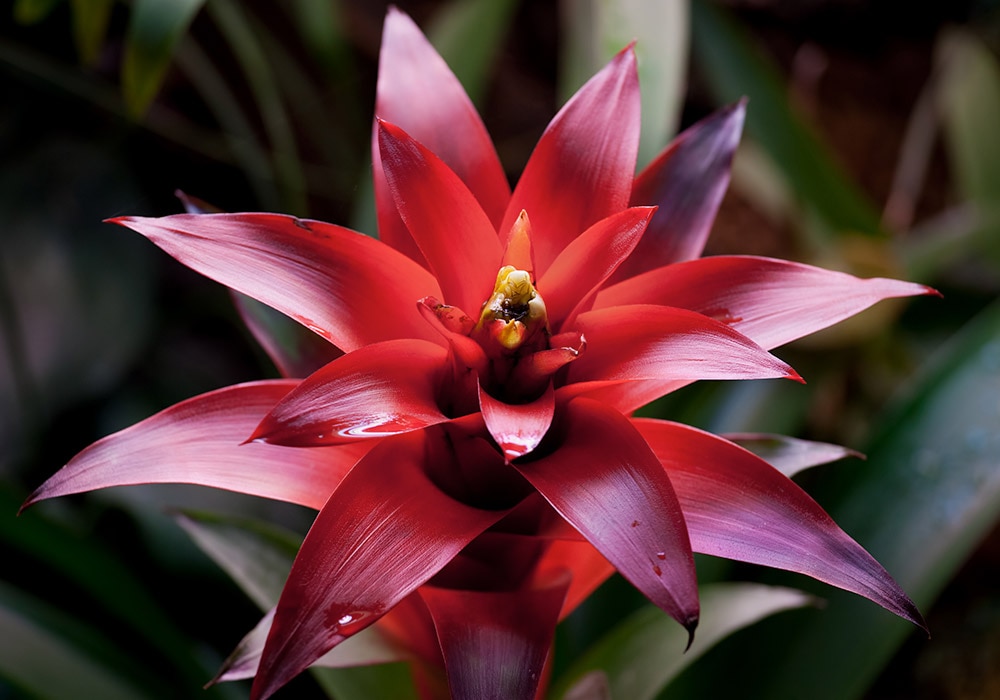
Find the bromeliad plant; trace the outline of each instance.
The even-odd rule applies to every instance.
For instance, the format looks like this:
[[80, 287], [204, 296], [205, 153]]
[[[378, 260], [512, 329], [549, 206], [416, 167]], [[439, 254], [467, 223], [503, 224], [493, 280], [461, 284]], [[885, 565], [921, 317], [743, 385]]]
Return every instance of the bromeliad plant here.
[[864, 279], [791, 262], [755, 257], [699, 257], [727, 183], [745, 105], [727, 107], [686, 131], [635, 178], [640, 108], [635, 56], [629, 46], [581, 89], [552, 120], [512, 193], [486, 130], [455, 77], [408, 17], [390, 9], [383, 38], [372, 146], [380, 241], [334, 225], [273, 214], [186, 214], [153, 219], [126, 216], [113, 221], [140, 232], [187, 266], [282, 312], [326, 341], [319, 353], [293, 354], [248, 315], [251, 328], [287, 378], [232, 386], [187, 400], [87, 448], [30, 496], [28, 502], [120, 484], [190, 482], [302, 504], [320, 511], [294, 563], [276, 609], [265, 619], [266, 643], [248, 642], [220, 678], [255, 676], [252, 697], [265, 698], [344, 641], [373, 625], [410, 659], [424, 696], [534, 698], [542, 685], [555, 625], [616, 570], [693, 635], [700, 614], [692, 551], [799, 572], [866, 597], [922, 627], [921, 615], [882, 567], [793, 482], [760, 458], [723, 438], [677, 423], [630, 417], [644, 404], [697, 379], [799, 378], [768, 350], [842, 320], [885, 298], [932, 293], [927, 287], [889, 279]]

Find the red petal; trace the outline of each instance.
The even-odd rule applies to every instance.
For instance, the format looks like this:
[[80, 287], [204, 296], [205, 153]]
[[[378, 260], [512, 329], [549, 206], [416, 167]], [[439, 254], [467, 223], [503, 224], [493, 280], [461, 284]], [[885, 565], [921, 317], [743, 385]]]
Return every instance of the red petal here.
[[[499, 225], [510, 196], [509, 186], [491, 140], [474, 107], [457, 79], [410, 18], [395, 8], [390, 6], [385, 22], [380, 56], [375, 115], [399, 126], [443, 160], [469, 188], [495, 227]], [[399, 217], [384, 176], [378, 142], [378, 126], [373, 124], [372, 148], [374, 181], [381, 239], [399, 250], [416, 254], [412, 239]]]
[[550, 454], [535, 461], [513, 464], [565, 519], [573, 525], [631, 582], [651, 600], [692, 632], [697, 623], [698, 613], [697, 588], [693, 560], [683, 517], [669, 480], [655, 456], [627, 419], [616, 411], [593, 401], [581, 399], [569, 403], [557, 429], [563, 431], [561, 444]]
[[508, 231], [522, 210], [526, 210], [531, 220], [534, 237], [536, 271], [540, 276], [566, 245], [578, 235], [596, 222], [627, 207], [634, 177], [640, 127], [640, 99], [635, 56], [630, 46], [621, 52], [600, 72], [584, 85], [554, 118], [541, 138], [529, 160], [511, 198], [500, 231]]
[[[552, 375], [567, 364], [577, 359], [585, 348], [586, 343], [580, 334], [570, 333], [552, 337], [552, 348], [532, 353], [520, 359], [510, 374], [508, 381], [512, 386], [525, 387], [542, 386], [551, 379]], [[558, 338], [573, 345], [559, 347], [554, 343]]]
[[[378, 623], [363, 630], [318, 659], [313, 665], [331, 668], [339, 668], [363, 666], [410, 660], [410, 654], [384, 631]], [[252, 678], [256, 674], [275, 611], [273, 607], [253, 629], [240, 642], [223, 664], [212, 683]]]
[[688, 526], [694, 551], [803, 573], [819, 580], [866, 597], [923, 628], [925, 624], [915, 606], [877, 561], [839, 528], [826, 512], [791, 480], [751, 453], [721, 438], [684, 425], [649, 419], [635, 419], [634, 423], [662, 463], [676, 489]]
[[367, 346], [333, 361], [303, 381], [264, 418], [250, 439], [291, 446], [312, 446], [337, 444], [361, 438], [382, 437], [419, 429], [448, 420], [438, 407], [435, 397], [443, 375], [448, 366], [448, 351], [439, 345], [417, 340], [396, 340]]
[[339, 348], [315, 333], [281, 313], [243, 294], [232, 292], [234, 304], [248, 329], [274, 363], [283, 376], [298, 378], [305, 377], [344, 353]]
[[479, 386], [479, 399], [483, 418], [491, 435], [500, 447], [507, 461], [521, 457], [531, 452], [539, 445], [549, 429], [553, 418], [555, 406], [555, 393], [550, 383], [547, 389], [538, 399], [526, 404], [509, 404], [492, 397]]
[[215, 487], [299, 504], [319, 509], [345, 475], [370, 448], [371, 444], [298, 450], [260, 443], [242, 444], [264, 415], [296, 385], [295, 381], [281, 380], [238, 385], [214, 391], [177, 404], [131, 427], [107, 437], [85, 449], [31, 495], [24, 506], [44, 499], [113, 486], [153, 483], [189, 483]]
[[595, 305], [600, 308], [639, 303], [665, 304], [693, 310], [723, 321], [766, 348], [773, 348], [822, 329], [860, 312], [882, 299], [937, 293], [924, 285], [883, 278], [862, 279], [843, 273], [782, 260], [748, 256], [721, 256], [706, 258], [660, 268], [622, 282], [600, 292]]
[[631, 253], [642, 236], [647, 224], [656, 209], [650, 208], [633, 208], [619, 212], [596, 223], [569, 244], [553, 262], [539, 281], [537, 287], [545, 302], [549, 320], [553, 329], [562, 328], [564, 319], [567, 326], [571, 326], [574, 315], [588, 306], [592, 295]]
[[718, 209], [729, 183], [732, 159], [740, 139], [745, 113], [745, 101], [741, 100], [697, 123], [682, 133], [636, 178], [631, 198], [632, 205], [659, 205], [658, 209], [636, 251], [619, 269], [614, 279], [621, 280], [670, 263], [698, 258], [702, 253]]
[[492, 592], [466, 591], [423, 587], [420, 592], [432, 615], [445, 661], [451, 694], [454, 700], [507, 699], [532, 700], [535, 696], [554, 634], [559, 612], [567, 589], [568, 576], [562, 578], [542, 588]]
[[111, 220], [139, 232], [192, 269], [287, 314], [347, 352], [370, 343], [404, 336], [439, 340], [414, 309], [414, 301], [439, 291], [436, 281], [423, 267], [378, 241], [339, 226], [274, 214], [226, 214], [196, 215], [184, 214], [159, 218], [126, 217]]
[[[568, 383], [647, 380], [651, 393], [664, 382], [690, 381], [704, 379], [799, 378], [790, 367], [726, 325], [690, 311], [662, 306], [634, 305], [595, 310], [580, 315], [573, 326], [587, 338], [587, 350], [568, 367]], [[570, 394], [587, 387], [566, 387]]]
[[572, 578], [560, 616], [562, 620], [573, 611], [615, 572], [615, 567], [586, 540], [560, 540], [552, 542], [539, 564], [539, 570], [544, 570], [550, 567], [571, 570]]
[[267, 697], [344, 639], [365, 628], [445, 566], [463, 547], [502, 516], [504, 511], [484, 511], [467, 506], [442, 493], [424, 472], [426, 434], [417, 432], [384, 439], [350, 472], [319, 513], [296, 558], [280, 599], [252, 691], [252, 698], [260, 700]]
[[469, 189], [439, 158], [396, 126], [380, 120], [378, 133], [383, 167], [388, 184], [401, 216], [440, 284], [446, 303], [465, 309], [478, 309], [489, 296], [500, 265], [502, 252], [496, 231]]

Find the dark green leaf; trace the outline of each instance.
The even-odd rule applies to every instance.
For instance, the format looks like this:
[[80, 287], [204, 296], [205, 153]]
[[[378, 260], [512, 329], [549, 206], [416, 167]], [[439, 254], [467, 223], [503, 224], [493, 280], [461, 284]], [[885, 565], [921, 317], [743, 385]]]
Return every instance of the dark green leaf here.
[[478, 103], [483, 97], [490, 73], [517, 6], [517, 0], [453, 0], [439, 10], [427, 32], [428, 37], [459, 79], [472, 100]]
[[814, 599], [800, 591], [754, 584], [719, 583], [703, 587], [701, 593], [702, 616], [691, 648], [685, 652], [688, 640], [687, 632], [655, 606], [645, 606], [625, 620], [585, 653], [553, 687], [552, 698], [569, 698], [583, 697], [580, 684], [595, 688], [595, 673], [603, 674], [612, 698], [647, 700], [653, 698], [679, 673], [720, 640], [739, 629], [777, 612], [807, 605]]
[[33, 24], [41, 21], [46, 18], [55, 7], [64, 0], [15, 0], [13, 14], [15, 21], [22, 24]]
[[562, 98], [567, 100], [588, 78], [599, 70], [618, 52], [634, 40], [642, 95], [642, 129], [640, 137], [639, 163], [640, 168], [655, 157], [677, 130], [685, 96], [690, 32], [690, 0], [623, 0], [613, 3], [600, 0], [585, 0], [581, 2], [563, 3], [563, 24], [566, 29], [560, 82]]
[[935, 84], [938, 89], [938, 103], [944, 130], [945, 141], [957, 181], [965, 198], [981, 204], [995, 203], [1000, 196], [1000, 118], [1000, 68], [995, 57], [983, 43], [969, 32], [954, 30], [942, 34], [936, 50], [939, 73]]
[[[205, 0], [135, 0], [127, 30], [122, 71], [122, 78], [125, 101], [130, 113], [136, 117], [143, 114], [159, 90], [177, 44]], [[82, 0], [83, 5], [90, 0]]]
[[[39, 698], [100, 698], [104, 700], [140, 700], [159, 697], [156, 693], [148, 694], [114, 670], [132, 666], [123, 652], [110, 648], [106, 639], [95, 629], [83, 626], [42, 603], [0, 583], [0, 676]], [[95, 658], [94, 651], [99, 648], [104, 659]]]
[[114, 4], [114, 0], [71, 0], [73, 11], [74, 34], [77, 46], [82, 62], [86, 65], [94, 65], [97, 61], [106, 36], [111, 10]]
[[757, 51], [743, 31], [719, 8], [705, 0], [695, 0], [692, 4], [694, 58], [705, 76], [719, 104], [728, 104], [743, 96], [749, 96], [746, 132], [763, 147], [781, 171], [788, 186], [794, 191], [802, 206], [818, 215], [833, 232], [875, 234], [880, 232], [879, 218], [872, 205], [843, 173], [818, 138], [795, 114], [789, 105], [787, 92], [774, 65]]
[[[1000, 454], [1000, 325], [1000, 305], [994, 305], [969, 324], [946, 348], [881, 425], [863, 468], [837, 470], [836, 475], [850, 477], [846, 490], [830, 511], [837, 522], [870, 550], [925, 612], [950, 578], [1000, 516], [1000, 471], [996, 457]], [[782, 648], [769, 650], [769, 656], [785, 653], [784, 665], [770, 670], [767, 697], [805, 697], [844, 700], [859, 697], [906, 636], [920, 632], [864, 600], [834, 591], [827, 609], [792, 631], [783, 633]]]

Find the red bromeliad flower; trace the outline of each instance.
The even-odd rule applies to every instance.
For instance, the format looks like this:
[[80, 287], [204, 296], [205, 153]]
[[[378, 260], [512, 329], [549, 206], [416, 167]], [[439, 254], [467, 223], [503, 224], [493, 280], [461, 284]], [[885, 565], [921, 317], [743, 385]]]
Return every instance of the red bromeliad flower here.
[[372, 150], [381, 241], [326, 223], [270, 214], [186, 214], [155, 219], [124, 217], [114, 221], [140, 232], [189, 267], [279, 310], [330, 342], [322, 366], [284, 352], [262, 327], [251, 325], [286, 377], [234, 386], [190, 399], [87, 448], [29, 498], [27, 502], [114, 485], [159, 482], [197, 483], [302, 504], [320, 510], [288, 578], [264, 642], [222, 677], [256, 674], [252, 697], [263, 699], [345, 640], [371, 625], [406, 650], [425, 696], [532, 698], [539, 691], [555, 625], [615, 570], [692, 633], [700, 615], [692, 551], [796, 571], [862, 595], [922, 627], [920, 614], [883, 568], [795, 484], [769, 464], [727, 440], [677, 423], [629, 417], [636, 408], [696, 379], [799, 378], [767, 350], [825, 327], [886, 298], [930, 293], [924, 286], [886, 279], [861, 279], [796, 263], [756, 257], [698, 257], [725, 188], [745, 109], [740, 102], [688, 129], [635, 179], [640, 104], [634, 53], [627, 47], [568, 102], [545, 131], [512, 193], [481, 121], [453, 75], [407, 16], [390, 9], [383, 39]]

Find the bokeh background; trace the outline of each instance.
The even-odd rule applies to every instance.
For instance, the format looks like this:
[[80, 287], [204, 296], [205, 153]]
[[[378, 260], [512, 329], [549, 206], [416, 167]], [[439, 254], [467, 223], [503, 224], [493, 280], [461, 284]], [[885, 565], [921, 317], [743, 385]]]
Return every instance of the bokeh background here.
[[[944, 296], [883, 304], [860, 318], [778, 351], [809, 384], [770, 382], [692, 385], [647, 410], [720, 432], [770, 431], [847, 445], [869, 455], [814, 469], [796, 477], [901, 583], [928, 616], [932, 640], [873, 605], [798, 578], [700, 558], [700, 580], [762, 581], [803, 588], [826, 600], [826, 605], [781, 613], [733, 634], [690, 663], [662, 689], [662, 697], [1000, 698], [1000, 306], [1000, 3], [990, 0], [926, 3], [868, 0], [563, 0], [397, 1], [426, 30], [476, 100], [512, 180], [561, 102], [619, 48], [636, 37], [644, 95], [644, 162], [677, 131], [745, 94], [749, 99], [747, 129], [707, 253], [752, 253], [799, 260], [864, 275], [896, 276], [936, 286]], [[200, 689], [261, 612], [177, 522], [177, 508], [266, 521], [301, 535], [312, 514], [258, 499], [181, 486], [120, 489], [43, 504], [14, 517], [25, 497], [78, 451], [98, 438], [200, 392], [277, 373], [244, 330], [227, 291], [180, 266], [140, 237], [101, 221], [117, 215], [163, 215], [182, 211], [177, 189], [225, 210], [271, 210], [324, 219], [374, 233], [368, 150], [383, 3], [357, 0], [176, 0], [16, 0], [0, 10], [0, 600], [0, 698], [246, 697], [246, 684]], [[556, 674], [643, 604], [641, 596], [614, 579], [560, 629]], [[304, 677], [285, 690], [285, 697], [351, 697], [352, 687]]]

